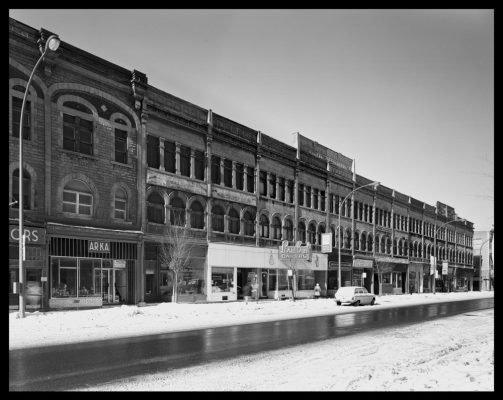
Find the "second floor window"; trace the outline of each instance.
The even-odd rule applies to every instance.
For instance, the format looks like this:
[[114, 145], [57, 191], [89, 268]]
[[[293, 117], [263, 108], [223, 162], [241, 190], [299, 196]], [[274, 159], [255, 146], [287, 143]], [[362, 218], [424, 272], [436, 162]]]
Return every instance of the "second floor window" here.
[[121, 163], [127, 164], [127, 132], [119, 129], [115, 129], [115, 161]]
[[[30, 209], [30, 205], [31, 183], [30, 176], [25, 169], [23, 171], [23, 180], [22, 184], [23, 200], [23, 209]], [[17, 169], [13, 172], [12, 187], [12, 199], [18, 201], [19, 201], [19, 169]], [[13, 208], [19, 208], [19, 204], [17, 201], [13, 206]]]
[[165, 171], [173, 173], [177, 172], [176, 171], [176, 145], [174, 142], [164, 141], [164, 165]]
[[190, 147], [180, 146], [180, 171], [181, 175], [188, 177], [190, 177], [191, 152], [191, 151]]
[[232, 187], [232, 161], [227, 159], [225, 160], [224, 161], [224, 185], [228, 187]]
[[67, 114], [63, 114], [63, 149], [90, 155], [93, 155], [93, 122], [82, 118], [78, 116], [74, 116]]
[[214, 156], [212, 156], [211, 160], [211, 182], [216, 184], [220, 184], [221, 180], [220, 159], [220, 157]]
[[148, 167], [154, 168], [158, 169], [160, 165], [159, 144], [159, 138], [154, 136], [148, 135], [147, 138], [147, 163]]
[[[22, 102], [22, 98], [16, 97], [12, 97], [12, 137], [19, 137], [20, 123]], [[23, 139], [27, 140], [31, 140], [31, 103], [28, 101], [26, 101], [24, 110], [23, 115]]]
[[127, 201], [125, 192], [121, 189], [117, 189], [115, 193], [115, 203], [114, 218], [124, 220], [126, 220], [126, 207]]
[[236, 189], [241, 190], [243, 190], [244, 176], [243, 177], [244, 172], [244, 168], [243, 164], [237, 163], [236, 164], [236, 172], [235, 170], [236, 178]]
[[205, 157], [204, 152], [195, 150], [195, 169], [194, 167], [195, 173], [195, 178], [199, 180], [204, 180], [205, 172]]
[[247, 191], [250, 193], [254, 193], [255, 191], [255, 184], [254, 179], [255, 181], [254, 174], [254, 168], [252, 167], [248, 167], [246, 168], [247, 180]]

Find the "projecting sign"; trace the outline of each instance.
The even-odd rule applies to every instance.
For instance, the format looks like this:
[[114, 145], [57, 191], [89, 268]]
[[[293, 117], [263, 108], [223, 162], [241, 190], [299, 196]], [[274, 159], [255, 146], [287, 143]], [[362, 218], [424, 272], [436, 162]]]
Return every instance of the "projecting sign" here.
[[442, 261], [442, 275], [447, 275], [448, 273], [448, 262], [444, 261], [443, 263]]
[[332, 249], [332, 232], [328, 232], [330, 233], [322, 233], [321, 236], [321, 252], [324, 253], [331, 253]]
[[432, 256], [430, 256], [430, 275], [433, 275], [436, 269], [436, 257]]

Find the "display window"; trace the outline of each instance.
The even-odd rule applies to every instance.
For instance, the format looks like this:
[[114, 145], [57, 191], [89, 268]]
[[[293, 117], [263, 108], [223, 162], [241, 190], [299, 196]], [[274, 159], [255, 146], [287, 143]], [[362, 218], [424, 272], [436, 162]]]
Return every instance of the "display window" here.
[[230, 292], [233, 287], [233, 268], [219, 267], [213, 267], [212, 270], [211, 280], [211, 284], [212, 292]]

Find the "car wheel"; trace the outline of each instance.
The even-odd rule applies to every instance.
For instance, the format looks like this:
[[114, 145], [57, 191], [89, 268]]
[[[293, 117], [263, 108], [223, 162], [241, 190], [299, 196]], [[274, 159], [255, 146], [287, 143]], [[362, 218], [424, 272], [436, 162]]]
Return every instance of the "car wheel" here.
[[356, 307], [360, 305], [360, 300], [356, 300], [358, 301], [355, 301], [353, 305]]
[[370, 304], [370, 305], [374, 305], [375, 303], [375, 298], [373, 298]]
[[342, 302], [338, 301], [335, 303], [339, 306], [342, 304], [340, 303]]

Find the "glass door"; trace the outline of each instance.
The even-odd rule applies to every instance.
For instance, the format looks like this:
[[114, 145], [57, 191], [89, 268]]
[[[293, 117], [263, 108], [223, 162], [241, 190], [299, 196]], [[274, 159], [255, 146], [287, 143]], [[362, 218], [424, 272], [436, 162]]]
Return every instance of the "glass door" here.
[[102, 298], [104, 303], [109, 303], [113, 302], [113, 297], [114, 295], [113, 290], [114, 286], [112, 281], [113, 279], [113, 270], [108, 268], [102, 269], [95, 269], [95, 289], [96, 293], [101, 293]]

